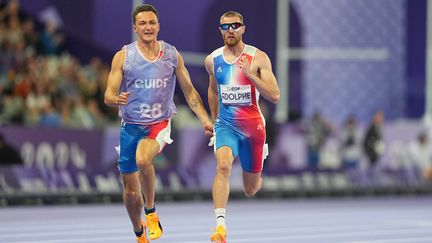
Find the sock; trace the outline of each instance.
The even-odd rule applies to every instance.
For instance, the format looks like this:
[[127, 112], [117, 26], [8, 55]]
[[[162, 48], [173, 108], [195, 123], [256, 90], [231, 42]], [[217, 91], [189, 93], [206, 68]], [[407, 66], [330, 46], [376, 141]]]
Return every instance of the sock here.
[[138, 232], [133, 232], [135, 233], [137, 237], [141, 237], [141, 236], [143, 233], [143, 226], [142, 226], [140, 231]]
[[226, 228], [225, 222], [225, 218], [226, 210], [225, 208], [216, 208], [215, 210], [216, 222], [217, 226], [221, 225]]
[[151, 213], [154, 213], [155, 211], [155, 207], [154, 207], [150, 209], [147, 209], [145, 206], [144, 211], [145, 209], [145, 214], [147, 215]]

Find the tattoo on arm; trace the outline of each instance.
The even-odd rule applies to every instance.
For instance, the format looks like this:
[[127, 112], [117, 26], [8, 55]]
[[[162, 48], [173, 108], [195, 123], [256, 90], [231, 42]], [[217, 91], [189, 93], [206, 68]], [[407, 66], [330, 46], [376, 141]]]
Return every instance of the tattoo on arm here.
[[189, 104], [192, 109], [196, 108], [200, 102], [200, 99], [197, 97], [193, 97], [189, 100]]

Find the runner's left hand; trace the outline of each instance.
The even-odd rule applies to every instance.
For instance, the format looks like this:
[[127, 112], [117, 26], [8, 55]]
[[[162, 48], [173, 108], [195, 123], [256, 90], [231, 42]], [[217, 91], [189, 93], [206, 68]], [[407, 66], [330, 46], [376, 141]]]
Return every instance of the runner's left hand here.
[[213, 123], [209, 121], [206, 121], [203, 125], [205, 132], [206, 135], [210, 137], [213, 136]]

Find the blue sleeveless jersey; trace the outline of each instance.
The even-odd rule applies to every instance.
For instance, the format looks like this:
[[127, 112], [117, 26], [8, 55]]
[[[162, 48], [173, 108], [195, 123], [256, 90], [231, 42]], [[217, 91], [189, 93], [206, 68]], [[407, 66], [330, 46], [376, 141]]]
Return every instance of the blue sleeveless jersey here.
[[176, 82], [175, 70], [178, 64], [176, 47], [159, 40], [160, 52], [156, 60], [150, 61], [146, 59], [139, 49], [136, 41], [130, 44], [125, 46], [125, 62], [123, 68], [123, 80], [120, 88], [120, 92], [130, 92], [128, 105], [120, 106], [119, 113], [124, 122], [138, 124], [151, 124], [171, 118], [176, 112], [176, 108], [173, 99]]

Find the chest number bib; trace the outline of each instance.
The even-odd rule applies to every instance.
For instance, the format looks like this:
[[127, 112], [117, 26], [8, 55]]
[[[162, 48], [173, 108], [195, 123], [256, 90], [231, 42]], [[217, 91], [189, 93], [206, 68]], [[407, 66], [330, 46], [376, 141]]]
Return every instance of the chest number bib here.
[[162, 109], [162, 104], [160, 103], [156, 103], [152, 105], [146, 104], [147, 103], [143, 103], [139, 106], [139, 111], [137, 112], [141, 114], [140, 118], [157, 118], [161, 116], [163, 114]]
[[222, 102], [224, 105], [241, 106], [250, 106], [252, 103], [251, 86], [249, 85], [223, 85], [221, 84], [220, 86]]

